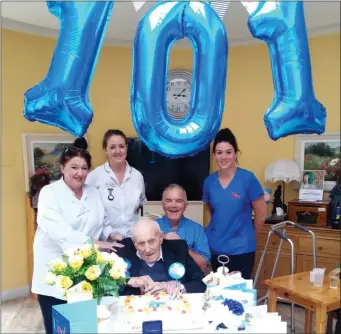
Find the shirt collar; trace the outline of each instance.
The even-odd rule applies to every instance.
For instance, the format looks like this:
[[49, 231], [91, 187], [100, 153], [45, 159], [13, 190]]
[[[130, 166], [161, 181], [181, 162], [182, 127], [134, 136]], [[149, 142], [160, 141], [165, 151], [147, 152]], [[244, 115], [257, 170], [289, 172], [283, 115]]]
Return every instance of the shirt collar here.
[[[164, 261], [163, 259], [163, 255], [162, 248], [160, 245], [160, 255], [156, 262], [152, 264], [145, 263], [147, 264], [147, 265], [151, 267], [157, 262], [161, 260]], [[142, 261], [142, 259], [138, 251], [136, 251], [136, 253], [137, 257], [141, 259]]]
[[[123, 181], [124, 181], [129, 178], [130, 178], [132, 172], [132, 168], [126, 160], [126, 166], [125, 173]], [[107, 173], [108, 173], [117, 181], [115, 173], [114, 173], [109, 164], [109, 161], [108, 161], [104, 164], [104, 168]]]
[[[165, 214], [162, 218], [164, 222], [168, 225], [171, 230], [172, 228], [172, 227], [171, 223], [166, 215]], [[184, 218], [184, 217], [183, 215], [178, 223], [177, 228], [176, 226], [175, 230], [179, 229], [183, 222]]]
[[[59, 181], [60, 181], [61, 184], [63, 189], [68, 192], [71, 196], [75, 197], [76, 196], [75, 194], [69, 187], [65, 182], [62, 175]], [[89, 188], [89, 184], [88, 186], [85, 182], [82, 188], [83, 192], [82, 197], [82, 199], [86, 199], [88, 190]]]

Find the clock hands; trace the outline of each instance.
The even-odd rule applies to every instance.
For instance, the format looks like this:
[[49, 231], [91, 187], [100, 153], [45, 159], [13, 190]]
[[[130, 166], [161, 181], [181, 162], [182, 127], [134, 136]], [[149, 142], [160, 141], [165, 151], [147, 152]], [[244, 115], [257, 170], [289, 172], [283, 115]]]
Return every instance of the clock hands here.
[[182, 93], [187, 89], [185, 88], [179, 93], [181, 94], [173, 94], [173, 95], [175, 98], [176, 99], [181, 96], [181, 97], [185, 97], [188, 95], [182, 95]]

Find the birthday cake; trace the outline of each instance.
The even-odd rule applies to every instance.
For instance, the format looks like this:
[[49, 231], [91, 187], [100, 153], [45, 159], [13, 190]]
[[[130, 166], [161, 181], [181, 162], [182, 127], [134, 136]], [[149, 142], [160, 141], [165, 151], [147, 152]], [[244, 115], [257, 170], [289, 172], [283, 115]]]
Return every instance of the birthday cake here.
[[142, 322], [146, 321], [161, 320], [164, 330], [182, 330], [200, 328], [196, 321], [193, 313], [192, 306], [185, 297], [185, 295], [171, 296], [164, 292], [152, 294], [146, 294], [142, 296], [134, 296], [136, 295], [127, 296], [124, 300], [122, 309], [124, 322], [130, 325], [132, 330], [140, 330], [142, 327]]

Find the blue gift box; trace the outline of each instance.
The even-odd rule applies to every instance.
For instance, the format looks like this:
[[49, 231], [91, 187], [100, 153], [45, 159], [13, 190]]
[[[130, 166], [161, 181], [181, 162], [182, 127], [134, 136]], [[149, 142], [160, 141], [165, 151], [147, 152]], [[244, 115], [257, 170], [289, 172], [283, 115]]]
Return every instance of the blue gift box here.
[[80, 333], [98, 333], [97, 314], [97, 301], [93, 299], [91, 300], [66, 304], [57, 305], [52, 307], [53, 333], [59, 334]]

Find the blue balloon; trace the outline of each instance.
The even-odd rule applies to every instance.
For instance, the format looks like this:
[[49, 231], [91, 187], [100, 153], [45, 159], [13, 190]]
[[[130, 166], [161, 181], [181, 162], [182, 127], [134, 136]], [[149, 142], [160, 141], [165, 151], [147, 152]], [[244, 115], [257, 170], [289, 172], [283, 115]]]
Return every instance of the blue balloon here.
[[[133, 64], [131, 90], [131, 109], [134, 126], [140, 138], [153, 151], [171, 158], [176, 158], [195, 154], [206, 148], [214, 137], [220, 126], [224, 109], [224, 104], [228, 48], [226, 31], [223, 23], [211, 6], [204, 2], [169, 2], [158, 2], [142, 19], [138, 25], [135, 37], [133, 53]], [[193, 82], [192, 89], [191, 106], [188, 115], [182, 120], [175, 120], [167, 113], [166, 100], [166, 86], [169, 52], [173, 42], [186, 37], [191, 40], [194, 50]]]
[[264, 116], [264, 121], [270, 138], [274, 140], [294, 134], [321, 134], [325, 131], [326, 117], [326, 109], [316, 98], [314, 93], [308, 42], [302, 1], [281, 1], [269, 2], [260, 2], [255, 10], [249, 17], [248, 24], [251, 34], [256, 38], [265, 41], [269, 48], [275, 93], [274, 100]]
[[97, 62], [106, 29], [112, 10], [114, 2], [110, 1], [105, 2], [101, 1], [84, 2], [72, 1], [47, 1], [48, 10], [60, 20], [60, 32], [48, 74], [43, 81], [26, 92], [24, 98], [24, 117], [30, 121], [36, 121], [58, 127], [76, 136], [84, 136], [93, 118], [92, 106], [89, 101], [88, 91]]
[[124, 261], [125, 262], [127, 266], [126, 270], [128, 270], [128, 272], [131, 268], [131, 264], [130, 260], [125, 258]]
[[168, 272], [171, 278], [175, 279], [173, 280], [178, 280], [182, 278], [185, 274], [186, 271], [184, 266], [183, 264], [179, 262], [175, 262], [170, 265]]

